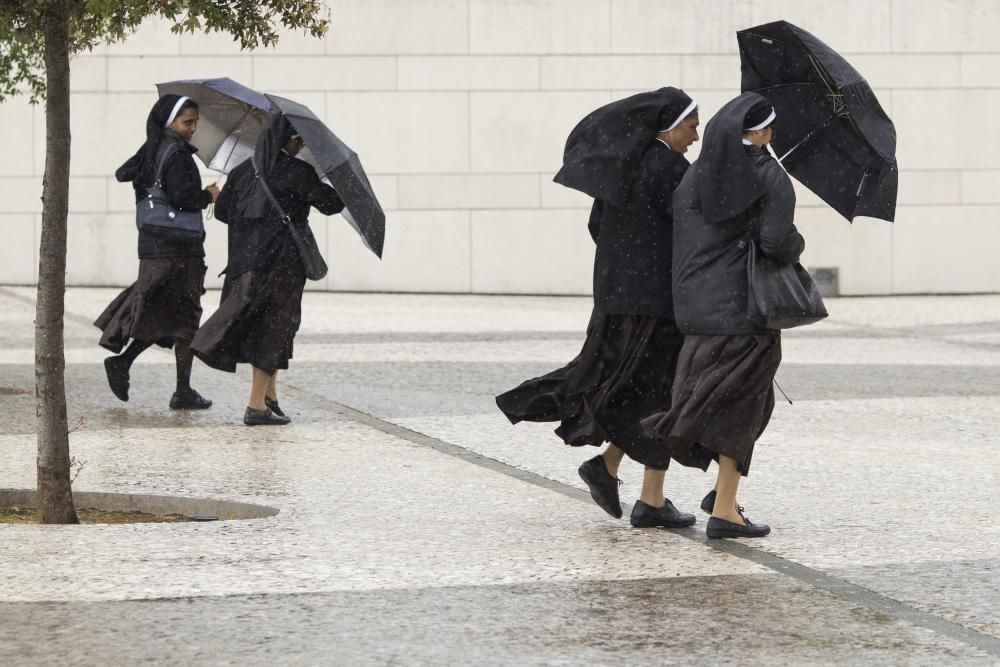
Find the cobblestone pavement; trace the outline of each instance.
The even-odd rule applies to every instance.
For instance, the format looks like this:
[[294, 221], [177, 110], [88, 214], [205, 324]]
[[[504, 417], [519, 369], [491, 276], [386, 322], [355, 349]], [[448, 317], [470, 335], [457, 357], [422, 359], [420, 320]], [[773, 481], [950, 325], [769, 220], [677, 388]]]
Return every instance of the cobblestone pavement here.
[[[93, 320], [116, 290], [72, 288], [67, 294], [67, 382], [71, 423], [85, 422], [70, 438], [74, 455], [88, 462], [74, 486], [79, 490], [201, 497], [263, 504], [281, 509], [275, 517], [245, 521], [117, 526], [0, 526], [0, 653], [3, 665], [640, 664], [1000, 664], [1000, 510], [1000, 296], [833, 299], [825, 323], [785, 333], [779, 383], [795, 404], [779, 404], [740, 495], [751, 517], [773, 525], [764, 541], [704, 541], [704, 515], [693, 529], [637, 531], [594, 506], [574, 471], [596, 449], [563, 447], [546, 424], [510, 425], [494, 407], [493, 395], [569, 361], [579, 349], [591, 302], [585, 298], [383, 295], [307, 293], [292, 368], [281, 377], [281, 404], [295, 420], [289, 427], [250, 429], [240, 425], [250, 374], [221, 374], [196, 363], [193, 385], [216, 402], [206, 413], [172, 413], [166, 406], [173, 384], [173, 356], [149, 351], [133, 369], [131, 402], [119, 403], [107, 388]], [[34, 483], [32, 289], [0, 287], [0, 488], [31, 488]], [[668, 473], [668, 494], [681, 509], [694, 510], [713, 477], [677, 466]], [[624, 464], [622, 498], [630, 502], [638, 495], [641, 468]], [[206, 295], [207, 314], [219, 297]]]

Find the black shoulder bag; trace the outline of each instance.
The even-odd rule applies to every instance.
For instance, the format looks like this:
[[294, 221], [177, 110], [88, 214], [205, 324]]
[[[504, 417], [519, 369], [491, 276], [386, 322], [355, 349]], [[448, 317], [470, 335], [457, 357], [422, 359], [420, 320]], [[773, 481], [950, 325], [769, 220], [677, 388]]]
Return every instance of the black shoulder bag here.
[[800, 263], [780, 264], [758, 248], [754, 222], [757, 216], [755, 212], [750, 219], [751, 230], [747, 263], [748, 285], [748, 318], [755, 324], [771, 329], [787, 329], [811, 324], [826, 318], [828, 314], [818, 289], [810, 275]]
[[158, 162], [154, 175], [153, 186], [146, 188], [147, 196], [136, 204], [136, 227], [141, 231], [157, 237], [181, 241], [200, 241], [204, 238], [205, 230], [201, 211], [183, 211], [171, 205], [162, 181], [162, 172], [166, 162], [179, 147], [175, 144], [167, 146]]
[[266, 195], [276, 210], [282, 221], [286, 225], [299, 252], [306, 278], [315, 281], [323, 279], [328, 274], [328, 267], [319, 249], [313, 233], [307, 222], [301, 225], [291, 220], [273, 194], [264, 178], [259, 172], [255, 160], [251, 157], [252, 165], [256, 176]]

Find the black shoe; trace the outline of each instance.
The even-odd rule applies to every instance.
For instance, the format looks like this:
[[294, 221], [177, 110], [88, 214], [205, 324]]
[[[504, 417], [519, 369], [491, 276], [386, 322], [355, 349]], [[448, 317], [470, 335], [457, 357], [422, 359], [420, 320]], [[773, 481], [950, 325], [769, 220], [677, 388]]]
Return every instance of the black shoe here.
[[609, 514], [615, 518], [621, 518], [623, 514], [620, 502], [619, 493], [620, 480], [610, 474], [602, 456], [599, 455], [586, 461], [578, 467], [578, 472], [582, 480], [588, 485], [591, 496], [596, 503]]
[[175, 392], [170, 399], [169, 408], [175, 410], [197, 410], [208, 409], [213, 405], [212, 401], [201, 396], [197, 391], [192, 388], [186, 390], [181, 392]]
[[710, 515], [713, 513], [717, 493], [713, 488], [703, 499], [700, 505], [700, 509], [704, 512]]
[[286, 425], [291, 421], [288, 417], [277, 415], [269, 408], [262, 410], [257, 410], [247, 406], [243, 421], [245, 425], [251, 426], [264, 425]]
[[278, 401], [265, 396], [265, 403], [266, 407], [270, 409], [273, 413], [281, 417], [286, 417], [285, 413], [280, 409]]
[[665, 499], [664, 507], [656, 508], [638, 499], [633, 508], [630, 518], [631, 525], [635, 527], [654, 527], [679, 528], [691, 526], [697, 521], [693, 514], [680, 512], [669, 499]]
[[755, 524], [749, 521], [743, 514], [743, 508], [738, 506], [738, 511], [745, 524], [740, 524], [731, 522], [712, 516], [707, 523], [706, 532], [707, 537], [711, 539], [720, 538], [752, 538], [763, 537], [769, 534], [770, 526], [763, 524]]
[[119, 356], [112, 356], [104, 359], [104, 364], [109, 385], [114, 395], [121, 401], [126, 402], [129, 400], [128, 392], [130, 385], [129, 363], [123, 358]]

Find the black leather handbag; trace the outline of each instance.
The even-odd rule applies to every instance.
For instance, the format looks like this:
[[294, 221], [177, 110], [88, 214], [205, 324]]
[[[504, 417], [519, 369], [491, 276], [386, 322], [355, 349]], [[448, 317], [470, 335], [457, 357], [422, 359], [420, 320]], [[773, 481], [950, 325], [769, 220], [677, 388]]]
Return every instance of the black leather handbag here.
[[318, 244], [308, 222], [301, 223], [291, 220], [273, 194], [264, 178], [260, 175], [253, 157], [250, 158], [256, 175], [266, 195], [274, 207], [282, 221], [286, 225], [299, 252], [306, 278], [315, 281], [323, 279], [328, 274], [328, 267], [319, 249]]
[[141, 231], [157, 237], [181, 241], [199, 241], [204, 238], [205, 230], [201, 211], [183, 211], [171, 205], [162, 183], [162, 173], [165, 163], [179, 147], [175, 144], [166, 148], [157, 165], [152, 186], [147, 189], [147, 196], [136, 204], [136, 227]]
[[778, 264], [760, 249], [751, 233], [747, 263], [748, 285], [748, 318], [755, 324], [771, 329], [787, 329], [815, 323], [827, 317], [828, 313], [818, 289], [810, 275], [800, 263], [788, 264]]

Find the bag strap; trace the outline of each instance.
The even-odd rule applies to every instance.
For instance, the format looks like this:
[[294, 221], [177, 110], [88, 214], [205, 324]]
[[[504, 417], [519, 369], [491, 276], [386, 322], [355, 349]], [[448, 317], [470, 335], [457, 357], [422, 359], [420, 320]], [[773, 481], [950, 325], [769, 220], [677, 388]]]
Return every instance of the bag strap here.
[[156, 168], [153, 185], [162, 189], [162, 184], [161, 179], [163, 170], [167, 161], [179, 148], [178, 144], [171, 142], [166, 148], [161, 156]]
[[254, 156], [251, 156], [251, 163], [254, 170], [255, 176], [258, 180], [268, 198], [277, 211], [282, 220], [286, 225], [290, 223], [290, 218], [274, 196], [265, 179], [259, 172]]

